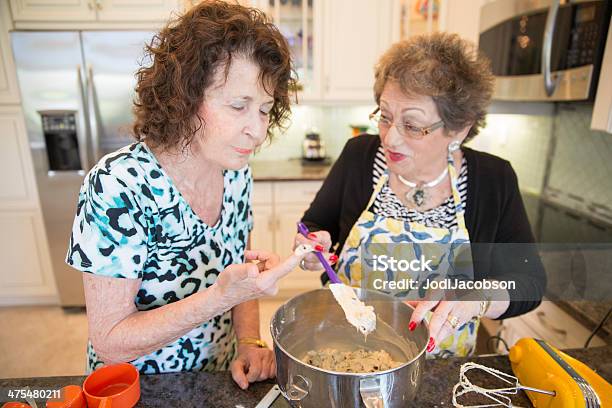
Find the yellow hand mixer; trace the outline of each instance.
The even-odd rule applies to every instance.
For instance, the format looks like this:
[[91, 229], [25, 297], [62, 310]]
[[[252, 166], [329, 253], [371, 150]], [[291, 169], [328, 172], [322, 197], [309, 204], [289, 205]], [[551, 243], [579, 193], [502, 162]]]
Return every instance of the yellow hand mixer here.
[[[612, 385], [583, 363], [560, 351], [542, 340], [523, 338], [510, 349], [509, 358], [515, 376], [471, 362], [461, 366], [459, 383], [453, 388], [453, 405], [458, 408], [495, 407], [513, 407], [510, 395], [515, 394], [520, 390], [524, 390], [535, 408], [612, 408]], [[474, 370], [482, 370], [497, 378], [505, 387], [494, 389], [486, 388], [473, 384], [467, 373]], [[487, 403], [480, 405], [463, 405], [458, 402], [463, 396], [470, 393], [475, 393], [486, 399]]]

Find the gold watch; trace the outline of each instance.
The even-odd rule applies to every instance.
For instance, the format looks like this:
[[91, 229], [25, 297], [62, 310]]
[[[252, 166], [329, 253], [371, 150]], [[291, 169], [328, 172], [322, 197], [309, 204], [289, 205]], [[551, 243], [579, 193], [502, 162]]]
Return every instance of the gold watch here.
[[250, 337], [246, 337], [238, 339], [238, 343], [239, 345], [244, 344], [249, 344], [258, 346], [260, 348], [266, 348], [268, 347], [266, 342], [258, 338]]

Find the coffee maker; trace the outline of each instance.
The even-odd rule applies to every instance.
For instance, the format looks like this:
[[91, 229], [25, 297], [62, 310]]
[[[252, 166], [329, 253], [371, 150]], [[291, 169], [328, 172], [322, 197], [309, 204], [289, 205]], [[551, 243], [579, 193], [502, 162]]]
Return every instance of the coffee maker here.
[[325, 145], [321, 138], [319, 133], [314, 130], [310, 130], [306, 135], [302, 145], [302, 159], [305, 161], [321, 161], [325, 160], [326, 156]]

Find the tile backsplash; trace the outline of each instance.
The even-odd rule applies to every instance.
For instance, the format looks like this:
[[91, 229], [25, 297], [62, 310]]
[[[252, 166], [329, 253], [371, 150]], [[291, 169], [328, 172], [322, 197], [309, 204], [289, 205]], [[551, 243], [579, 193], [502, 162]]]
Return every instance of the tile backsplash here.
[[593, 131], [589, 129], [592, 115], [592, 105], [573, 104], [571, 105], [559, 105], [554, 125], [554, 133], [556, 137], [556, 142], [548, 186], [551, 190], [562, 193], [566, 201], [574, 201], [606, 207], [612, 212], [612, 134], [600, 131]]
[[[478, 136], [469, 143], [469, 147], [497, 155], [510, 161], [518, 176], [521, 189], [537, 194], [554, 192], [562, 204], [569, 207], [584, 207], [580, 202], [606, 209], [612, 207], [612, 174], [612, 134], [589, 130], [592, 111], [592, 104], [558, 104], [554, 114], [527, 115], [523, 114], [488, 114], [486, 125]], [[368, 124], [368, 114], [375, 108], [374, 104], [357, 106], [294, 106], [290, 127], [284, 134], [277, 135], [271, 144], [264, 147], [254, 156], [255, 161], [297, 158], [301, 157], [301, 145], [305, 134], [312, 126], [317, 128], [326, 144], [328, 155], [333, 159], [337, 158], [346, 142], [352, 135], [350, 124]], [[547, 156], [552, 155], [547, 181], [546, 176]]]
[[480, 134], [467, 144], [476, 150], [484, 151], [498, 156], [510, 161], [517, 175], [520, 187], [524, 190], [538, 194], [542, 191], [546, 167], [546, 159], [551, 136], [553, 120], [552, 116], [540, 115], [490, 114], [487, 118], [486, 126], [481, 130]]
[[[554, 114], [537, 116], [533, 115], [489, 115], [487, 125], [480, 136], [474, 139], [470, 144], [476, 149], [487, 151], [507, 159], [511, 162], [518, 175], [521, 188], [528, 191], [543, 194], [557, 203], [608, 223], [612, 223], [612, 135], [605, 132], [590, 130], [592, 111], [592, 104], [586, 103], [557, 104]], [[546, 170], [547, 157], [550, 153], [550, 168]]]
[[318, 130], [325, 144], [327, 155], [334, 159], [338, 157], [346, 142], [353, 134], [349, 124], [368, 125], [368, 115], [374, 110], [375, 104], [371, 105], [349, 106], [293, 106], [289, 128], [283, 133], [277, 132], [270, 144], [266, 143], [255, 155], [252, 160], [256, 161], [301, 158], [302, 142], [306, 133], [313, 127]]
[[[544, 115], [535, 116], [500, 114], [490, 114], [487, 119], [487, 125], [469, 145], [475, 149], [490, 152], [511, 161], [516, 171], [523, 189], [540, 193], [544, 177], [547, 150], [549, 146], [553, 117]], [[368, 116], [376, 105], [363, 105], [361, 106], [297, 106], [293, 108], [290, 127], [282, 134], [277, 134], [271, 143], [263, 146], [252, 160], [258, 161], [297, 158], [301, 157], [301, 144], [307, 131], [313, 127], [317, 128], [326, 144], [327, 153], [333, 159], [337, 158], [346, 142], [353, 135], [349, 124], [368, 124]]]

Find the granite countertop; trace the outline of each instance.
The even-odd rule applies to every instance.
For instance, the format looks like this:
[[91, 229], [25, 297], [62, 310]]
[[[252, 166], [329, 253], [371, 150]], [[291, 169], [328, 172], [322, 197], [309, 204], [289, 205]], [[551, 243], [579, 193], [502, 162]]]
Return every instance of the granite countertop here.
[[[141, 377], [141, 398], [136, 407], [215, 407], [219, 408], [254, 407], [273, 385], [274, 381], [269, 381], [251, 384], [248, 390], [244, 391], [234, 384], [229, 372], [206, 373], [202, 372], [187, 372], [178, 374], [147, 375]], [[427, 360], [423, 372], [422, 382], [418, 397], [412, 406], [421, 407], [451, 407], [451, 389], [457, 381], [460, 364], [470, 360], [511, 374], [511, 368], [507, 356], [486, 356], [467, 359], [459, 358]], [[584, 349], [566, 350], [568, 354], [587, 364], [609, 382], [612, 382], [612, 346]], [[17, 379], [0, 379], [0, 388], [29, 386], [34, 387], [60, 387], [70, 384], [82, 384], [84, 377], [47, 377], [43, 378]], [[531, 406], [525, 394], [521, 392], [512, 398], [514, 403], [526, 407]], [[491, 386], [491, 377], [485, 375], [472, 377], [484, 387]]]
[[[575, 319], [580, 322], [589, 330], [594, 330], [607, 313], [612, 306], [612, 302], [578, 301], [563, 301], [555, 300], [554, 303]], [[612, 317], [611, 315], [597, 333], [597, 335], [608, 344], [612, 343]]]
[[301, 159], [289, 159], [285, 160], [275, 160], [255, 161], [250, 163], [252, 170], [254, 181], [301, 181], [312, 180], [316, 181], [323, 180], [327, 177], [332, 165], [331, 161], [311, 162], [303, 163]]

